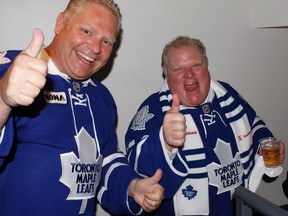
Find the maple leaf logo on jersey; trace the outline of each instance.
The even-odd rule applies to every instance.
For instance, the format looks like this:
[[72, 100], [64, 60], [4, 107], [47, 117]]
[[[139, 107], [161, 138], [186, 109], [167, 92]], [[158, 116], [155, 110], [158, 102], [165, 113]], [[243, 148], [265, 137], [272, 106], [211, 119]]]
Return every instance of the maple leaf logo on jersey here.
[[84, 209], [85, 212], [87, 201], [87, 199], [95, 197], [96, 189], [101, 177], [102, 159], [100, 155], [96, 161], [96, 145], [95, 141], [83, 127], [80, 131], [75, 138], [78, 149], [79, 155], [79, 159], [74, 152], [65, 153], [60, 155], [62, 167], [62, 175], [60, 181], [68, 187], [70, 188], [70, 192], [66, 200], [83, 200], [82, 205], [80, 212]]
[[4, 56], [8, 53], [5, 51], [4, 52], [0, 52], [0, 64], [6, 64], [11, 62], [12, 61], [8, 58]]
[[145, 130], [145, 125], [150, 119], [154, 117], [154, 114], [150, 113], [149, 112], [149, 106], [147, 105], [143, 107], [136, 113], [136, 114], [132, 122], [131, 129], [135, 131], [138, 130]]
[[239, 153], [236, 154], [234, 158], [233, 158], [230, 144], [225, 142], [218, 138], [216, 146], [214, 150], [219, 159], [221, 164], [212, 163], [207, 166], [209, 179], [209, 184], [218, 187], [218, 190], [217, 194], [223, 193], [229, 191], [233, 194], [236, 187], [242, 184], [242, 178], [244, 169], [241, 160]]
[[187, 189], [182, 189], [182, 193], [184, 196], [185, 197], [189, 198], [187, 199], [190, 200], [196, 196], [197, 195], [197, 191], [192, 189], [194, 188], [190, 185], [189, 185], [185, 188]]

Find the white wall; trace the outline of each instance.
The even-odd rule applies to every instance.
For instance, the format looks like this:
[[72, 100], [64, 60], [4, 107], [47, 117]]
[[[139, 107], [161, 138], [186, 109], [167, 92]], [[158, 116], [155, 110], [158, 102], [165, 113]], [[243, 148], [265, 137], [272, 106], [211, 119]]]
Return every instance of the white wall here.
[[[158, 90], [162, 82], [160, 63], [161, 52], [165, 44], [176, 36], [181, 34], [199, 38], [206, 44], [210, 64], [209, 68], [213, 78], [229, 82], [238, 90], [257, 111], [278, 138], [288, 143], [287, 123], [288, 119], [287, 85], [288, 77], [288, 28], [272, 28], [256, 29], [253, 25], [255, 6], [254, 1], [246, 0], [156, 0], [116, 0], [122, 9], [123, 17], [123, 38], [111, 71], [103, 82], [111, 91], [117, 103], [119, 119], [118, 130], [120, 147], [124, 150], [124, 136], [129, 123], [140, 103], [150, 94]], [[30, 40], [33, 28], [41, 27], [46, 35], [46, 45], [50, 42], [53, 36], [53, 29], [57, 13], [63, 10], [68, 0], [29, 0], [23, 1], [11, 0], [9, 1], [2, 1], [0, 9], [0, 24], [1, 28], [0, 41], [0, 50], [11, 49], [21, 49], [26, 47]], [[285, 173], [272, 183], [262, 183], [257, 193], [278, 205], [288, 204], [288, 200], [282, 192], [282, 182], [286, 179], [287, 163], [285, 161]], [[107, 215], [100, 210], [98, 215]]]
[[286, 0], [255, 0], [253, 1], [254, 5], [254, 26], [257, 27], [288, 27], [288, 18], [287, 13], [288, 1]]

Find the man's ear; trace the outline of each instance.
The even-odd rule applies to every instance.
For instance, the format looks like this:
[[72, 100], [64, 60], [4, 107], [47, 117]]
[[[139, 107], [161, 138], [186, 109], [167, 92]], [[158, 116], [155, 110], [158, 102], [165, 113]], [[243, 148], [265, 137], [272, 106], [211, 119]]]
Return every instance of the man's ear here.
[[54, 30], [54, 32], [56, 35], [59, 34], [59, 33], [63, 27], [65, 23], [64, 12], [61, 12], [57, 17], [56, 24]]

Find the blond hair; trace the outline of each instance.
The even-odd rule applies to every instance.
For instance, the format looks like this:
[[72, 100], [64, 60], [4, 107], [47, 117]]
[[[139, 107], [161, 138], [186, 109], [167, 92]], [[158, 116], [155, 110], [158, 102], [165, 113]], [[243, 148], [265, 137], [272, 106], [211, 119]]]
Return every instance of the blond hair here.
[[77, 12], [78, 8], [80, 8], [87, 3], [91, 3], [100, 4], [106, 7], [113, 12], [114, 15], [116, 16], [118, 23], [117, 33], [121, 32], [120, 31], [122, 19], [122, 14], [121, 14], [119, 6], [113, 1], [115, 0], [70, 0], [64, 12], [67, 20], [69, 20], [72, 15], [76, 12]]

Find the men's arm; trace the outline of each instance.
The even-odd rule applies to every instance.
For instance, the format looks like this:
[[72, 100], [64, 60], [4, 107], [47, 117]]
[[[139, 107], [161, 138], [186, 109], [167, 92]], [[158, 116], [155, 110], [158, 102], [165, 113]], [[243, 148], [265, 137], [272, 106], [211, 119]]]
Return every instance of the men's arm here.
[[44, 36], [41, 30], [35, 29], [33, 33], [32, 41], [29, 45], [26, 50], [22, 51], [15, 59], [3, 76], [0, 81], [0, 130], [1, 132], [11, 112], [11, 108], [20, 105], [26, 106], [31, 104], [44, 86], [46, 82], [46, 78], [48, 66], [44, 61], [38, 58], [38, 55], [41, 51], [43, 46], [44, 40]]

